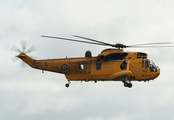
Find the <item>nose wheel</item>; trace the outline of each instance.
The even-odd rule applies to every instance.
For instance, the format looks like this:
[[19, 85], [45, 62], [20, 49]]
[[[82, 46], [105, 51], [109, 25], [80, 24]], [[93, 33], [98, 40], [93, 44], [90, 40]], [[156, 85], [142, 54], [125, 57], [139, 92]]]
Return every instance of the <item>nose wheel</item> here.
[[64, 86], [68, 88], [69, 87], [71, 82], [69, 80], [68, 83], [64, 84], [66, 85]]
[[132, 83], [125, 81], [123, 81], [125, 87], [131, 88], [133, 86]]

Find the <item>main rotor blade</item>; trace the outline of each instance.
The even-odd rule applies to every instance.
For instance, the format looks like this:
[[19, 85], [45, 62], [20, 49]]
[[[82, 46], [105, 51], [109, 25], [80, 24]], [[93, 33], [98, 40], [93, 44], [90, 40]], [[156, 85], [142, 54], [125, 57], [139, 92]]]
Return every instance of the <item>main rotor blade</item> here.
[[152, 45], [165, 44], [173, 44], [170, 42], [160, 42], [156, 43], [152, 43], [140, 44], [130, 45], [126, 47], [140, 46], [148, 45]]
[[135, 48], [146, 48], [159, 47], [174, 47], [174, 46], [128, 46], [126, 47]]
[[26, 53], [30, 53], [31, 52], [36, 51], [36, 48], [33, 44], [26, 52]]
[[21, 41], [22, 49], [24, 53], [25, 51], [27, 42], [25, 41]]
[[17, 52], [21, 52], [21, 50], [14, 45], [11, 50]]
[[80, 36], [74, 35], [73, 36], [75, 37], [85, 39], [91, 41], [96, 42], [107, 45], [108, 46], [110, 46], [114, 47], [114, 45], [104, 42], [92, 39]]
[[[77, 42], [86, 43], [98, 45], [108, 46], [108, 45], [101, 43], [90, 42], [78, 40], [65, 38], [58, 37], [48, 36], [43, 36], [41, 37], [51, 38], [64, 40], [69, 41], [73, 41]], [[109, 46], [110, 46], [110, 45], [109, 44]], [[113, 46], [113, 45], [112, 44], [112, 46]]]

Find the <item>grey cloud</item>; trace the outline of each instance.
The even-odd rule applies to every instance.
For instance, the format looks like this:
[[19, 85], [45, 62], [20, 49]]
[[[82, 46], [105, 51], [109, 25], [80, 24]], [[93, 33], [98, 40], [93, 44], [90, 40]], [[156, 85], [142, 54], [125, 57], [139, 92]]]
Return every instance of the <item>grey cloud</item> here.
[[10, 58], [19, 53], [10, 51], [12, 46], [15, 45], [21, 49], [20, 41], [25, 40], [28, 42], [27, 47], [29, 47], [33, 44], [37, 47], [37, 51], [30, 54], [28, 54], [37, 58], [67, 57], [84, 56], [85, 50], [91, 50], [94, 56], [99, 54], [105, 47], [55, 40], [41, 38], [41, 35], [51, 35], [72, 38], [72, 34], [80, 35], [112, 43], [120, 42], [126, 44], [134, 44], [154, 42], [164, 42], [169, 41], [173, 42], [173, 17], [171, 12], [173, 11], [173, 1], [123, 1], [115, 0], [109, 1], [101, 0], [94, 1], [90, 0], [86, 1], [81, 1], [77, 0], [73, 1], [68, 0], [62, 1], [24, 1], [19, 0], [17, 1], [6, 1], [0, 4], [1, 8], [0, 14], [2, 16], [0, 23], [0, 36], [1, 40], [0, 49], [0, 63], [1, 61], [0, 74], [0, 119], [36, 120], [41, 119], [45, 120], [50, 119], [62, 119], [66, 120], [70, 119], [85, 120], [102, 120], [127, 119], [132, 120], [163, 119], [174, 120], [173, 111], [174, 105], [172, 101], [174, 100], [173, 75], [172, 71], [173, 61], [173, 48], [141, 49], [126, 49], [126, 51], [140, 51], [147, 52], [152, 60], [160, 66], [162, 73], [156, 80], [148, 82], [133, 82], [133, 89], [124, 88], [121, 82], [100, 82], [96, 84], [92, 82], [87, 83], [73, 82], [69, 89], [65, 88], [66, 78], [62, 75], [48, 72], [42, 73], [29, 67], [23, 68], [20, 67], [20, 60], [13, 64]]

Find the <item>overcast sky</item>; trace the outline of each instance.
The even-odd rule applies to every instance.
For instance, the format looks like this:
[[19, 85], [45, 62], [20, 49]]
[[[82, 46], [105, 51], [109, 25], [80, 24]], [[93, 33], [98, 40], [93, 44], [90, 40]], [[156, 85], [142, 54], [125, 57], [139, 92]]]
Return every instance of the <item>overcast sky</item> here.
[[132, 82], [133, 86], [131, 89], [123, 87], [123, 82], [99, 82], [96, 84], [93, 82], [84, 83], [76, 82], [72, 82], [69, 88], [63, 87], [67, 81], [64, 75], [48, 72], [42, 73], [41, 71], [33, 69], [28, 66], [25, 68], [21, 68], [21, 59], [14, 63], [10, 58], [18, 54], [10, 50], [14, 44], [21, 49], [20, 41], [25, 39], [28, 43], [27, 48], [34, 44], [38, 50], [29, 54], [37, 59], [44, 58], [75, 57], [84, 56], [86, 50], [90, 50], [94, 56], [98, 55], [101, 51], [107, 47], [70, 42], [51, 39], [42, 38], [41, 35], [50, 35], [62, 37], [73, 38], [72, 35], [79, 35], [103, 41], [114, 44], [120, 42], [128, 45], [153, 42], [174, 42], [174, 0], [83, 0], [30, 0], [26, 1], [22, 0], [0, 0], [0, 42], [0, 60], [1, 64], [0, 71], [0, 119], [3, 120], [87, 120], [162, 120], [174, 120], [174, 79], [173, 75], [174, 59], [174, 48], [125, 49], [128, 51], [140, 51], [148, 53], [148, 57], [160, 67], [161, 73], [159, 77], [153, 81], [147, 82]]

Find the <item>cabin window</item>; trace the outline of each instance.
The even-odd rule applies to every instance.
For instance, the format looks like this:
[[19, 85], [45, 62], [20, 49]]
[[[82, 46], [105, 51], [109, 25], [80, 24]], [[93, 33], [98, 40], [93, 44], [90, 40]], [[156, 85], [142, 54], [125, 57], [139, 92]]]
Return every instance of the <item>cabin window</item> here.
[[138, 58], [147, 58], [147, 54], [145, 53], [138, 52], [137, 57]]
[[110, 53], [112, 54], [108, 54], [106, 57], [107, 60], [120, 60], [124, 59], [127, 55], [127, 53]]
[[127, 55], [127, 53], [111, 53], [110, 55], [109, 53], [106, 57], [106, 60], [120, 60], [124, 59]]
[[127, 67], [127, 62], [125, 61], [120, 65], [120, 69], [125, 70]]
[[101, 70], [101, 63], [96, 63], [96, 70]]
[[83, 70], [84, 68], [84, 64], [79, 64], [79, 69]]

